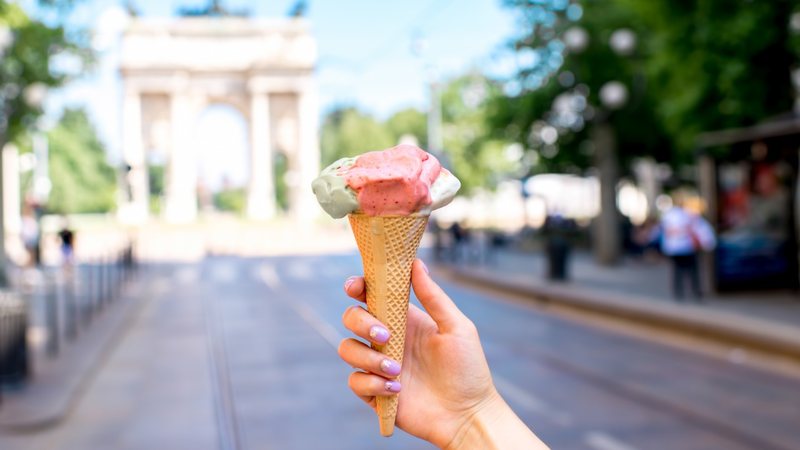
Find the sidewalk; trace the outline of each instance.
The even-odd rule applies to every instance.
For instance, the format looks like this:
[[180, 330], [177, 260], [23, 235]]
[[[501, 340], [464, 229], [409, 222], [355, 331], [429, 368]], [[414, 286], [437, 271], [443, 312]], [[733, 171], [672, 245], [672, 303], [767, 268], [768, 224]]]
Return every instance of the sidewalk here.
[[614, 267], [598, 266], [587, 252], [576, 252], [571, 255], [568, 282], [559, 282], [546, 280], [547, 262], [542, 252], [531, 253], [500, 249], [492, 257], [491, 261], [479, 263], [470, 261], [455, 263], [445, 261], [439, 267], [456, 278], [544, 300], [563, 303], [573, 307], [625, 318], [638, 322], [646, 322], [666, 328], [677, 329], [784, 354], [800, 360], [800, 296], [789, 291], [760, 292], [708, 295], [699, 303], [693, 300], [677, 301], [672, 297], [670, 288], [671, 270], [668, 262], [664, 260], [651, 262], [629, 259]]

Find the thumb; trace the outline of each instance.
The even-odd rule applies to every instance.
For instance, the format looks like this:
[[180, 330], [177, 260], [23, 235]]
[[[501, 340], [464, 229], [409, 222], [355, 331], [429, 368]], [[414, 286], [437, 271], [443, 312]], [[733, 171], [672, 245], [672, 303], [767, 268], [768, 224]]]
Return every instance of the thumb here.
[[413, 262], [411, 274], [411, 280], [413, 289], [416, 296], [426, 311], [436, 323], [442, 332], [453, 330], [464, 317], [460, 310], [450, 298], [431, 278], [425, 265], [419, 258]]

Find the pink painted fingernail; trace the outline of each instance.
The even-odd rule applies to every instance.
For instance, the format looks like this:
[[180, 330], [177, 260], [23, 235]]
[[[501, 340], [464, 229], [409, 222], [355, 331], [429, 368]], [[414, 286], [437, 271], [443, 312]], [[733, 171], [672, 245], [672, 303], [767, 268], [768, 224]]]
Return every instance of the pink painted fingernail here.
[[344, 284], [344, 289], [346, 293], [348, 291], [350, 286], [355, 282], [357, 277], [355, 276], [351, 276], [346, 280]]
[[400, 392], [402, 387], [400, 383], [396, 381], [387, 381], [385, 384], [385, 389], [390, 392], [396, 393]]
[[427, 275], [428, 273], [429, 275], [429, 270], [427, 266], [424, 262], [425, 261], [420, 260], [420, 262], [423, 268]]
[[389, 331], [381, 326], [376, 326], [371, 327], [369, 331], [369, 335], [372, 341], [383, 344], [389, 340]]
[[381, 370], [388, 375], [393, 376], [399, 375], [401, 371], [401, 366], [396, 362], [392, 360], [388, 359], [384, 359], [380, 364]]

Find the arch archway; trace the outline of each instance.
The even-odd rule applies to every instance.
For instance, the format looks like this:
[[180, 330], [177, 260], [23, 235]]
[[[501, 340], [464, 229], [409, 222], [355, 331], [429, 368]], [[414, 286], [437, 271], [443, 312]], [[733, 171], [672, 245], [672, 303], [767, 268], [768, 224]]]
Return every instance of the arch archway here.
[[317, 207], [309, 186], [319, 169], [319, 149], [317, 135], [317, 105], [312, 73], [316, 58], [315, 44], [303, 19], [259, 20], [239, 18], [180, 18], [168, 22], [143, 19], [134, 20], [124, 35], [121, 71], [124, 83], [123, 120], [123, 154], [130, 169], [127, 180], [130, 186], [131, 198], [119, 211], [122, 219], [135, 222], [146, 219], [148, 198], [147, 155], [153, 136], [158, 136], [166, 161], [163, 216], [170, 222], [186, 222], [194, 220], [197, 214], [197, 156], [192, 147], [193, 130], [192, 121], [210, 104], [221, 102], [239, 110], [246, 121], [248, 149], [248, 173], [246, 214], [250, 219], [265, 220], [275, 215], [274, 153], [278, 145], [288, 160], [287, 184], [290, 216], [304, 221], [317, 215]]
[[247, 122], [245, 117], [236, 107], [223, 103], [212, 103], [199, 113], [194, 125], [193, 140], [192, 146], [197, 154], [197, 194], [198, 206], [201, 212], [212, 212], [218, 210], [243, 213], [245, 208], [249, 161], [248, 152], [249, 148]]

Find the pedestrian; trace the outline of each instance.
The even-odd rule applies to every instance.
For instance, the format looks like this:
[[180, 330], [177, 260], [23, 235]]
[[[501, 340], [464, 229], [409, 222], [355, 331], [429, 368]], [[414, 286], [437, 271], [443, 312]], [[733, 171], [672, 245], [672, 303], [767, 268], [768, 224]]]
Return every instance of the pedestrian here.
[[38, 266], [39, 262], [39, 257], [40, 233], [38, 221], [34, 209], [27, 204], [23, 209], [21, 221], [21, 239], [27, 255], [25, 266], [31, 268]]
[[62, 220], [62, 226], [58, 233], [59, 238], [61, 243], [60, 247], [62, 258], [62, 263], [65, 269], [71, 269], [74, 261], [74, 250], [75, 238], [74, 233], [71, 228], [68, 220], [65, 216]]
[[678, 300], [682, 300], [684, 296], [684, 279], [688, 279], [692, 292], [693, 297], [698, 300], [702, 298], [702, 293], [700, 283], [700, 269], [698, 261], [699, 252], [712, 250], [717, 245], [712, 226], [701, 216], [688, 210], [686, 206], [687, 194], [679, 193], [673, 197], [673, 206], [665, 212], [661, 219], [660, 228], [660, 233], [662, 253], [670, 259], [672, 264], [672, 288], [673, 296]]
[[[401, 391], [396, 422], [398, 427], [443, 449], [544, 449], [548, 448], [515, 414], [495, 388], [475, 325], [459, 309], [443, 290], [431, 279], [423, 262], [417, 259], [412, 266], [411, 281], [415, 294], [424, 310], [414, 305], [409, 306], [406, 336], [406, 348], [402, 367], [355, 338], [345, 339], [339, 347], [339, 355], [348, 364], [359, 369], [350, 376], [349, 385], [356, 395], [375, 410], [377, 396], [394, 395]], [[391, 337], [387, 328], [362, 307], [352, 306], [346, 310], [343, 319], [344, 326], [361, 338], [375, 344], [385, 344]], [[345, 291], [350, 297], [365, 303], [365, 283], [363, 277], [350, 277], [345, 283]]]

